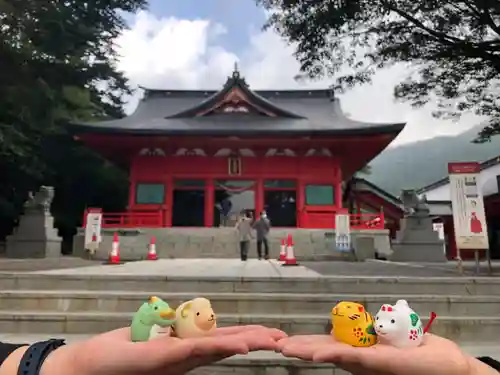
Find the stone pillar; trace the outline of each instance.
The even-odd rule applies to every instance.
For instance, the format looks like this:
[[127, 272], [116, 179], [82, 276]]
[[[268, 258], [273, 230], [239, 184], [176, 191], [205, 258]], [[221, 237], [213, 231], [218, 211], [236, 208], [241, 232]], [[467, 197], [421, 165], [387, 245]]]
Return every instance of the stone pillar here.
[[9, 258], [52, 258], [61, 256], [61, 245], [62, 239], [58, 235], [57, 231], [54, 227], [54, 219], [49, 210], [53, 199], [54, 191], [52, 187], [48, 187], [42, 186], [39, 192], [25, 204], [25, 213], [20, 217], [19, 226], [15, 229], [13, 234], [7, 237], [6, 246], [6, 256]]

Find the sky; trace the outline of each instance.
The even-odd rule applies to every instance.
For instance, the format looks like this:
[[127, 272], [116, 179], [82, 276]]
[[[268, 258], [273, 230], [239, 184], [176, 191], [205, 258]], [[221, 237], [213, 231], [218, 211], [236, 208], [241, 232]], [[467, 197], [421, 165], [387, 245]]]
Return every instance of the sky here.
[[[272, 31], [261, 30], [266, 18], [264, 10], [257, 7], [254, 0], [150, 0], [149, 10], [126, 16], [129, 27], [115, 42], [119, 56], [118, 69], [124, 72], [132, 87], [141, 87], [167, 89], [219, 89], [233, 70], [235, 62], [252, 89], [291, 89], [328, 88], [332, 81], [328, 80], [301, 82], [293, 80], [299, 71], [299, 65], [293, 56], [294, 49]], [[432, 117], [432, 104], [420, 109], [413, 109], [409, 104], [396, 102], [392, 97], [393, 87], [407, 75], [408, 69], [402, 65], [379, 71], [371, 84], [358, 87], [338, 96], [344, 111], [351, 118], [362, 121], [379, 122], [407, 122], [406, 128], [391, 145], [395, 146], [443, 135], [457, 135], [482, 121], [473, 115], [464, 115], [460, 121], [439, 120]], [[137, 105], [141, 94], [140, 89], [127, 101], [126, 112], [131, 113]]]

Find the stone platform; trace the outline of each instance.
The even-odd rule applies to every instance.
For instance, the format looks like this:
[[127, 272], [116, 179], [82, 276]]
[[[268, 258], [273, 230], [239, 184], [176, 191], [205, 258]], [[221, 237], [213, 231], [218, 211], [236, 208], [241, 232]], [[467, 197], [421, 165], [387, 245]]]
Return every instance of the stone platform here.
[[[184, 258], [239, 258], [239, 248], [238, 239], [234, 228], [226, 227], [222, 228], [162, 228], [150, 229], [144, 228], [138, 229], [108, 228], [103, 230], [103, 240], [93, 259], [105, 260], [109, 257], [114, 232], [119, 233], [121, 257], [125, 260], [141, 260], [146, 258], [148, 246], [151, 237], [155, 236], [157, 252], [160, 257], [173, 259]], [[281, 242], [290, 233], [293, 237], [297, 259], [311, 261], [345, 259], [345, 255], [335, 251], [334, 230], [299, 229], [295, 228], [286, 229], [276, 228], [270, 232], [270, 251], [272, 258], [278, 258]], [[377, 251], [381, 254], [391, 255], [388, 230], [353, 230], [352, 235], [353, 243], [360, 247], [360, 252], [369, 254]], [[74, 238], [73, 255], [86, 258], [86, 253], [84, 249], [84, 234], [81, 229]], [[250, 255], [256, 254], [256, 243], [252, 241]]]

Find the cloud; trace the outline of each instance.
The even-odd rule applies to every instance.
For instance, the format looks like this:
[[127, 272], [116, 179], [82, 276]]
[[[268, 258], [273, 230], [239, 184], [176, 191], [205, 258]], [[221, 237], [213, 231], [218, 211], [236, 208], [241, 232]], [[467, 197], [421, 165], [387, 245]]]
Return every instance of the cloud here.
[[[233, 69], [234, 63], [238, 62], [242, 74], [253, 89], [325, 88], [329, 86], [330, 81], [297, 82], [294, 78], [299, 71], [299, 65], [293, 57], [293, 46], [288, 45], [272, 31], [250, 30], [250, 42], [243, 52], [236, 54], [225, 49], [219, 42], [219, 37], [228, 32], [224, 26], [207, 20], [184, 20], [173, 17], [165, 18], [158, 18], [146, 11], [136, 14], [130, 29], [126, 31], [116, 40], [117, 50], [121, 57], [117, 67], [124, 72], [134, 87], [138, 85], [153, 88], [192, 89], [219, 89]], [[396, 122], [407, 121], [408, 125], [401, 135], [395, 140], [394, 145], [416, 141], [442, 135], [451, 135], [463, 132], [480, 121], [476, 116], [465, 116], [458, 122], [438, 120], [431, 116], [431, 107], [416, 110], [405, 104], [395, 102], [392, 95], [393, 87], [406, 76], [407, 70], [403, 65], [380, 71], [375, 78], [373, 84], [355, 88], [340, 97], [344, 111], [352, 118], [363, 121]], [[126, 111], [131, 112], [137, 104], [138, 94], [131, 98]]]

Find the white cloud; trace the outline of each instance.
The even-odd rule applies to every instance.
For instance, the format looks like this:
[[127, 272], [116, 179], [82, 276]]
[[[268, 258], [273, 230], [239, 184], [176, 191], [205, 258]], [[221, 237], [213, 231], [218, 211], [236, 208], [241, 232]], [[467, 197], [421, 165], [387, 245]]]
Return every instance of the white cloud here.
[[[227, 32], [223, 25], [213, 23], [207, 20], [182, 20], [171, 17], [159, 19], [147, 12], [137, 14], [130, 30], [125, 31], [116, 41], [120, 56], [119, 69], [124, 71], [133, 86], [139, 85], [152, 88], [193, 89], [216, 89], [221, 87], [227, 76], [231, 73], [235, 62], [239, 62], [240, 70], [252, 88], [258, 89], [315, 88], [329, 87], [329, 81], [299, 82], [293, 80], [300, 67], [293, 57], [293, 47], [286, 45], [277, 35], [270, 31], [251, 30], [250, 44], [242, 54], [236, 55], [218, 44], [217, 37]], [[466, 116], [456, 123], [432, 118], [430, 108], [415, 110], [408, 105], [395, 102], [392, 95], [393, 88], [405, 75], [407, 71], [402, 65], [378, 72], [372, 85], [366, 85], [352, 90], [341, 97], [344, 111], [357, 120], [388, 122], [395, 121], [408, 121], [408, 126], [393, 144], [400, 144], [438, 136], [457, 134], [478, 123], [478, 117]], [[126, 109], [129, 113], [136, 106], [138, 98], [134, 96]]]

